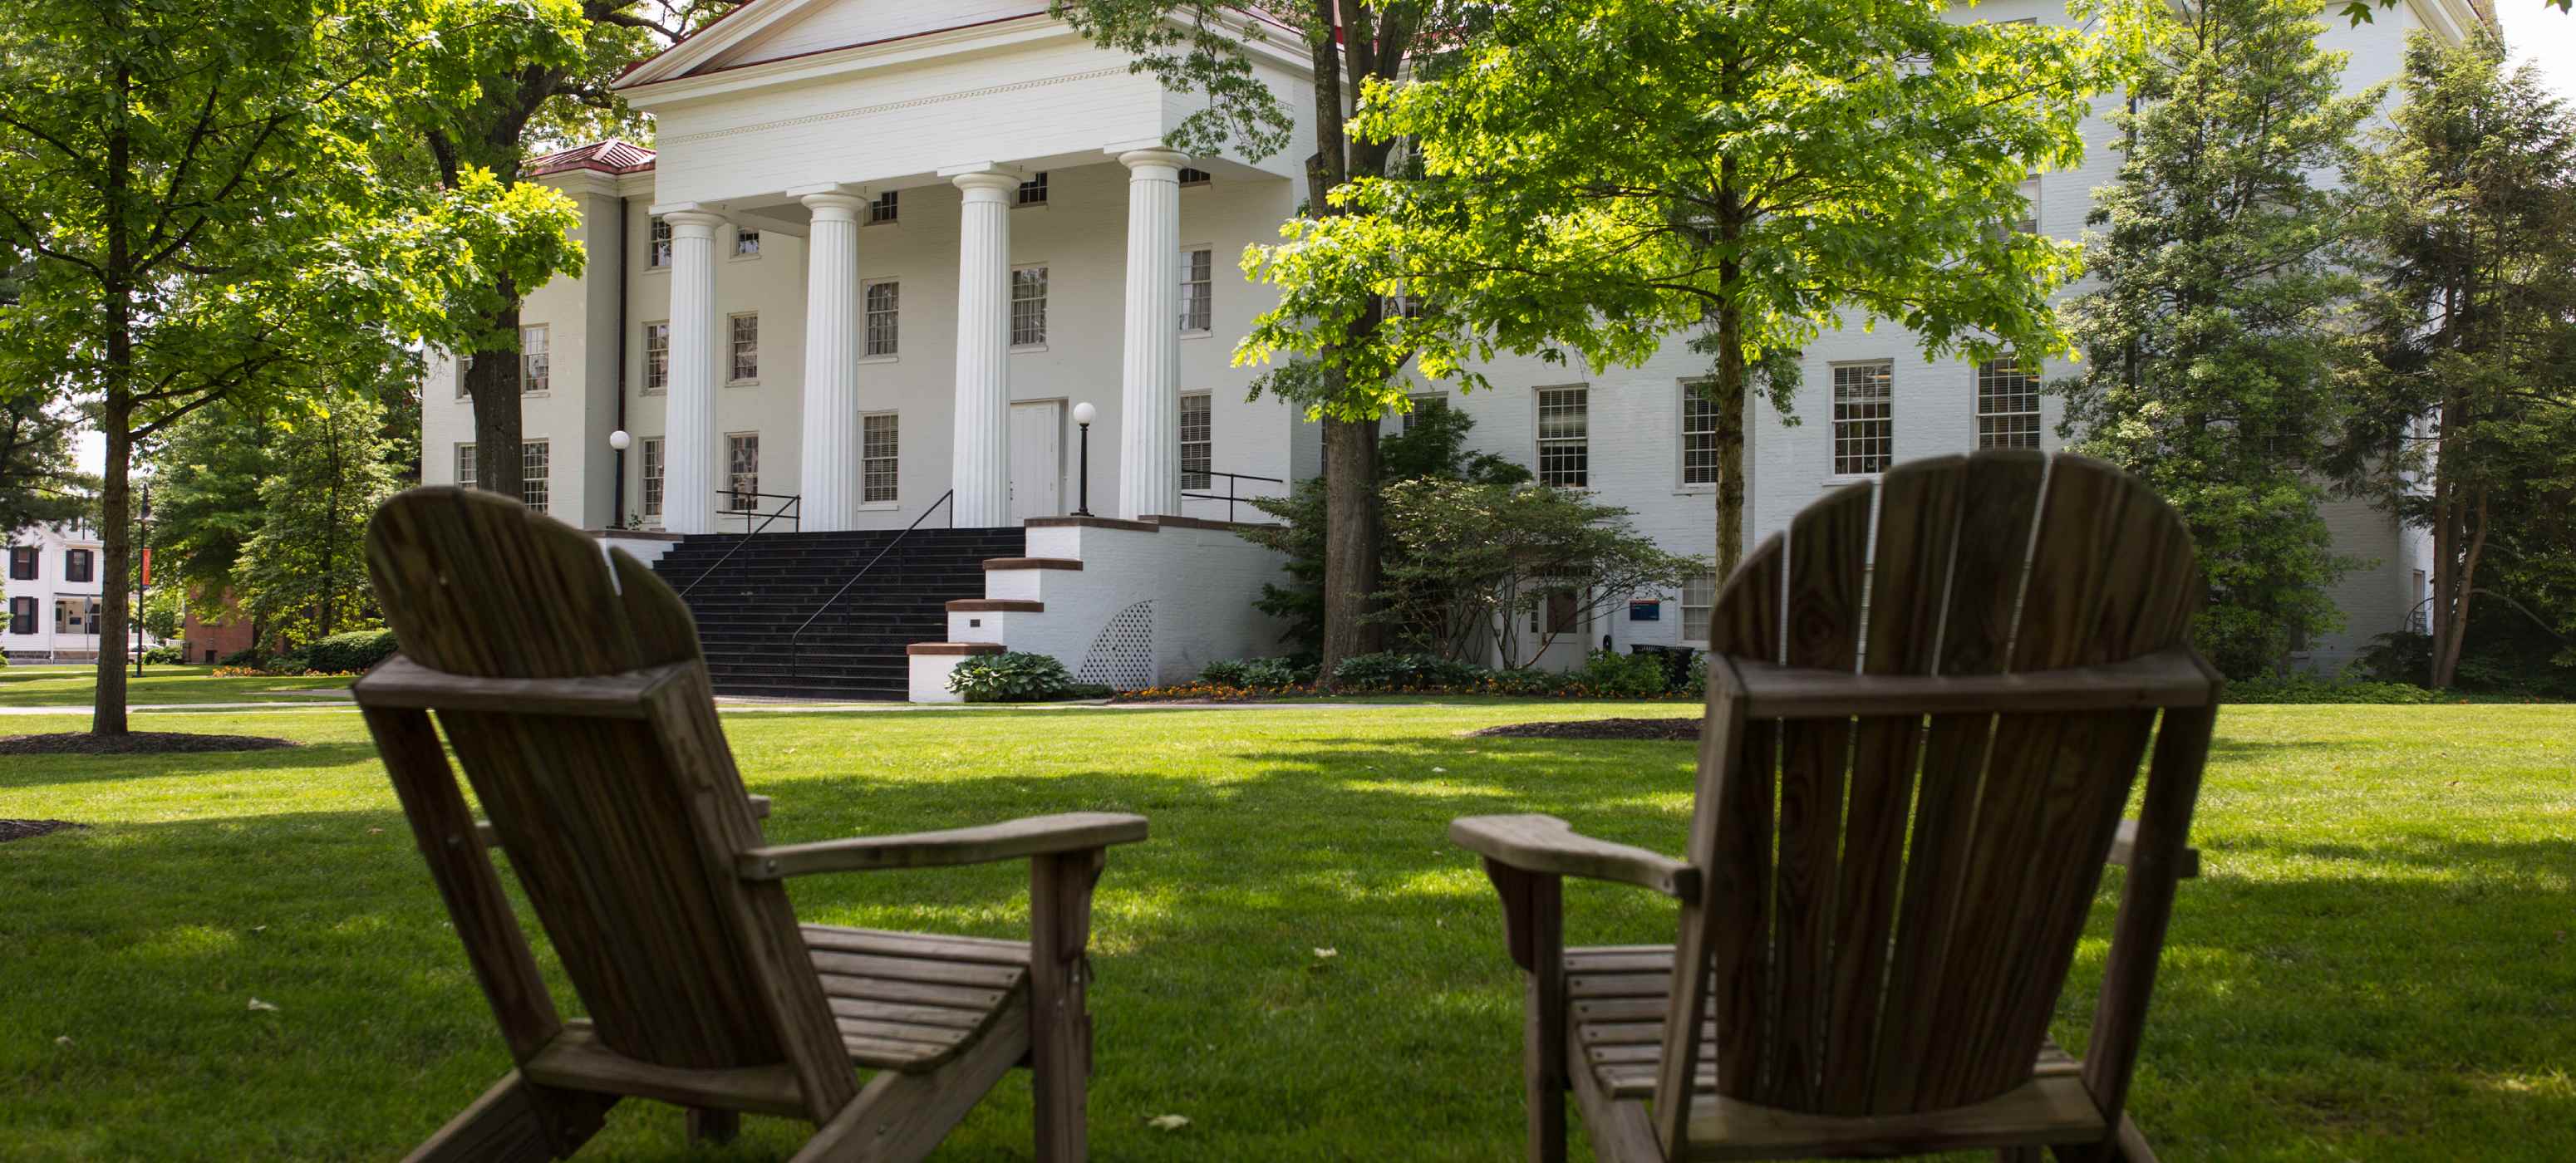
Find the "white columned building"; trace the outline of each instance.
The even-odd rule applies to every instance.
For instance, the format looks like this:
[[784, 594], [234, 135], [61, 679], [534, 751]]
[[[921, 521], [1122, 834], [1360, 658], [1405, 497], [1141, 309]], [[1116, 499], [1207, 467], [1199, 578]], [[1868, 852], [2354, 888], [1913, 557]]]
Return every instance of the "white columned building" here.
[[963, 194], [959, 231], [952, 463], [954, 522], [959, 527], [995, 527], [1010, 523], [1010, 364], [1012, 295], [1010, 210], [1022, 176], [1007, 167], [979, 165], [942, 171]]
[[801, 426], [799, 529], [816, 533], [854, 529], [861, 482], [853, 468], [860, 455], [858, 368], [862, 341], [858, 236], [863, 200], [856, 191], [837, 186], [821, 190], [794, 191], [811, 214], [808, 254], [803, 406]]
[[717, 363], [714, 240], [717, 228], [725, 223], [723, 216], [686, 206], [661, 214], [670, 229], [669, 347], [662, 525], [672, 533], [714, 533], [717, 489], [717, 425], [715, 392]]
[[1119, 516], [1129, 520], [1182, 513], [1177, 449], [1179, 414], [1179, 173], [1188, 158], [1165, 148], [1121, 150], [1116, 157], [1129, 171], [1125, 276]]

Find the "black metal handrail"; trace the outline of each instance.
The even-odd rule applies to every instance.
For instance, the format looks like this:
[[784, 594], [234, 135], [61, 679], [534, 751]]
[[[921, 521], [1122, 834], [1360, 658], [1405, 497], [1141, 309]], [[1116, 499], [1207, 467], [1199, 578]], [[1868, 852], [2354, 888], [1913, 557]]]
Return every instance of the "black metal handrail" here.
[[[1185, 499], [1224, 500], [1227, 504], [1227, 520], [1230, 524], [1235, 518], [1235, 507], [1238, 500], [1247, 501], [1255, 498], [1237, 496], [1235, 481], [1250, 480], [1276, 484], [1286, 484], [1282, 479], [1262, 476], [1207, 470], [1184, 472], [1184, 490], [1180, 495]], [[1209, 478], [1223, 477], [1228, 479], [1228, 492], [1221, 497], [1212, 493], [1193, 493], [1186, 491], [1186, 479], [1193, 476]], [[1204, 488], [1211, 487], [1203, 483], [1200, 487]]]
[[827, 612], [888, 553], [899, 544], [925, 520], [944, 505], [949, 506], [952, 529], [955, 519], [953, 504], [954, 490], [951, 489], [918, 516], [855, 572], [831, 595], [790, 635], [790, 675], [801, 678], [801, 642], [803, 636], [823, 613]]
[[746, 496], [782, 499], [787, 502], [761, 522], [757, 530], [749, 527], [749, 518], [754, 512], [738, 510], [719, 510], [719, 515], [741, 514], [746, 518], [746, 531], [741, 540], [737, 542], [711, 566], [678, 592], [684, 598], [709, 576], [718, 570], [757, 535], [767, 529], [772, 522], [787, 514], [787, 510], [792, 506], [798, 510], [798, 516], [794, 518], [801, 527], [801, 495], [786, 495], [738, 492], [733, 490], [718, 490], [720, 497], [739, 497]]

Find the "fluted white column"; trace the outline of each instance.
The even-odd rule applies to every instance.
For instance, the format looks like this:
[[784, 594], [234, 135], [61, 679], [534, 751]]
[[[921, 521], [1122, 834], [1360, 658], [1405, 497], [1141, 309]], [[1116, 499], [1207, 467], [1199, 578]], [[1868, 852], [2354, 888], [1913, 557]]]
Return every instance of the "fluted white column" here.
[[804, 386], [800, 437], [800, 531], [840, 531], [855, 527], [860, 457], [857, 381], [860, 340], [858, 242], [860, 197], [851, 193], [819, 193], [801, 198], [813, 213], [809, 237]]
[[1181, 506], [1177, 427], [1179, 410], [1178, 172], [1187, 157], [1166, 149], [1124, 151], [1118, 159], [1130, 169], [1126, 265], [1119, 516], [1131, 520], [1153, 515], [1179, 515]]
[[676, 211], [663, 215], [672, 232], [669, 359], [666, 402], [663, 521], [667, 531], [686, 534], [715, 532], [717, 464], [715, 398], [714, 236], [724, 218], [704, 211]]
[[974, 171], [951, 176], [963, 193], [960, 233], [952, 472], [955, 524], [960, 527], [997, 527], [1010, 523], [1008, 342], [1010, 325], [1009, 200], [1020, 182], [1016, 175], [998, 171]]

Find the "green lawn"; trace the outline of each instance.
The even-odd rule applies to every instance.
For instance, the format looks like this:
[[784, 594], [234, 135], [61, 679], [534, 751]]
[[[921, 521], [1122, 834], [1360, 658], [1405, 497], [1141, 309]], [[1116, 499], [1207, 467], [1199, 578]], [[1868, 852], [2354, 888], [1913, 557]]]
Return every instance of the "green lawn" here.
[[[127, 674], [129, 706], [149, 706], [266, 701], [328, 703], [337, 697], [297, 692], [332, 692], [349, 686], [350, 677], [213, 676], [211, 667], [146, 664], [144, 677]], [[96, 678], [93, 666], [85, 665], [24, 665], [0, 669], [0, 706], [40, 706], [87, 707], [93, 703]]]
[[[1095, 1156], [1115, 1160], [1502, 1159], [1519, 1153], [1519, 990], [1483, 877], [1441, 834], [1458, 813], [1548, 810], [1606, 837], [1677, 850], [1689, 803], [1687, 745], [1461, 739], [1480, 724], [1636, 712], [1635, 706], [1551, 702], [1417, 707], [730, 715], [726, 723], [754, 790], [775, 796], [774, 839], [912, 830], [1088, 807], [1148, 814], [1155, 840], [1112, 853], [1096, 917], [1098, 1069], [1091, 1105]], [[312, 745], [289, 753], [0, 759], [0, 816], [87, 820], [92, 829], [0, 844], [0, 1158], [389, 1158], [425, 1135], [502, 1071], [506, 1059], [355, 714], [315, 712], [138, 716], [137, 728], [288, 734]], [[2208, 875], [2185, 886], [2132, 1110], [2169, 1159], [2576, 1159], [2576, 715], [2561, 707], [2244, 707], [2227, 711], [2197, 831]], [[800, 880], [794, 897], [811, 920], [1008, 936], [1026, 922], [1021, 867]], [[1571, 888], [1571, 938], [1583, 943], [1671, 940], [1670, 907], [1635, 889]], [[1022, 1159], [1030, 1144], [1025, 1076], [1016, 1076], [953, 1135], [942, 1159]], [[675, 1109], [626, 1103], [585, 1158], [689, 1158]], [[2107, 888], [2061, 1012], [2060, 1040], [2079, 1048], [2110, 912]], [[794, 1124], [755, 1118], [727, 1159], [781, 1158], [797, 1139]], [[18, 719], [15, 730], [71, 729], [70, 717]], [[1192, 1120], [1178, 1132], [1146, 1125], [1165, 1112]]]

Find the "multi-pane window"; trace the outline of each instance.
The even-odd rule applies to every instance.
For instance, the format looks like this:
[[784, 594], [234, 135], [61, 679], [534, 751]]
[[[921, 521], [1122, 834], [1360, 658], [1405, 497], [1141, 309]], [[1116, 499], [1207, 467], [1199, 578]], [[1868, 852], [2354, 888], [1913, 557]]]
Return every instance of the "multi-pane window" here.
[[520, 358], [523, 394], [541, 394], [550, 391], [550, 327], [543, 325], [522, 327]]
[[895, 412], [862, 415], [862, 504], [892, 503], [898, 500], [899, 470], [899, 420]]
[[1206, 489], [1210, 487], [1212, 464], [1212, 395], [1208, 393], [1189, 393], [1181, 396], [1178, 439], [1182, 489]]
[[738, 229], [735, 237], [734, 258], [758, 258], [761, 252], [761, 235], [759, 231], [748, 229]]
[[656, 521], [661, 517], [663, 509], [665, 453], [664, 438], [648, 437], [641, 440], [641, 477], [642, 515], [649, 521]]
[[759, 373], [759, 322], [756, 312], [729, 316], [730, 357], [730, 380], [737, 382], [757, 380]]
[[1707, 396], [1714, 386], [1703, 382], [1688, 382], [1683, 385], [1681, 402], [1682, 482], [1683, 486], [1705, 486], [1719, 483], [1718, 424], [1721, 408]]
[[755, 433], [737, 433], [726, 436], [728, 483], [728, 511], [754, 512], [758, 508], [759, 476], [759, 435]]
[[671, 331], [669, 322], [652, 322], [644, 324], [642, 333], [644, 366], [642, 390], [644, 394], [662, 394], [668, 388]]
[[98, 634], [99, 604], [97, 598], [75, 597], [71, 598], [57, 598], [55, 602], [55, 629], [56, 633], [91, 635]]
[[1538, 480], [1544, 485], [1578, 488], [1588, 487], [1588, 388], [1580, 385], [1537, 390], [1537, 438]]
[[1698, 573], [1685, 580], [1680, 599], [1682, 621], [1681, 638], [1684, 642], [1708, 642], [1716, 584], [1714, 573]]
[[455, 480], [458, 485], [469, 488], [475, 487], [477, 480], [476, 446], [472, 443], [468, 442], [455, 445]]
[[896, 280], [869, 283], [864, 290], [864, 355], [869, 356], [892, 356], [898, 354], [899, 346], [900, 285]]
[[550, 448], [548, 440], [525, 440], [522, 445], [522, 501], [530, 508], [540, 513], [547, 512], [550, 495], [549, 475], [550, 463]]
[[34, 635], [37, 631], [38, 600], [33, 597], [18, 597], [11, 599], [9, 633], [19, 635]]
[[1011, 343], [1016, 346], [1044, 344], [1047, 337], [1047, 293], [1048, 271], [1045, 266], [1019, 268], [1012, 271]]
[[1836, 365], [1833, 369], [1833, 472], [1837, 475], [1870, 475], [1885, 471], [1892, 461], [1893, 439], [1892, 404], [1892, 361]]
[[17, 546], [10, 549], [10, 577], [14, 580], [37, 580], [39, 575], [40, 549], [33, 546]]
[[2040, 448], [2040, 405], [2038, 384], [2016, 357], [2009, 357], [1982, 362], [1977, 369], [1976, 396], [1977, 446], [1982, 449], [2003, 448]]
[[899, 191], [888, 190], [877, 194], [869, 206], [867, 222], [871, 224], [893, 223], [899, 220]]
[[1212, 176], [1206, 171], [1193, 167], [1181, 167], [1178, 172], [1178, 184], [1182, 186], [1200, 186], [1209, 184]]
[[652, 268], [665, 268], [671, 265], [673, 253], [673, 236], [671, 224], [664, 218], [657, 215], [650, 219], [648, 244], [647, 265]]
[[1017, 189], [1016, 204], [1022, 206], [1046, 204], [1048, 200], [1048, 174], [1042, 171], [1023, 181]]
[[1408, 432], [1432, 415], [1445, 412], [1449, 406], [1447, 396], [1439, 394], [1417, 394], [1409, 397], [1410, 408], [1403, 416], [1402, 430]]
[[1212, 324], [1212, 248], [1182, 250], [1180, 257], [1181, 286], [1179, 327], [1184, 331], [1209, 331]]
[[74, 583], [88, 583], [95, 581], [95, 552], [87, 549], [67, 549], [64, 556], [64, 581]]
[[2015, 223], [2016, 230], [2023, 234], [2039, 234], [2039, 218], [2041, 182], [2037, 175], [2031, 175], [2021, 185], [2019, 191], [2025, 202], [2024, 216]]

